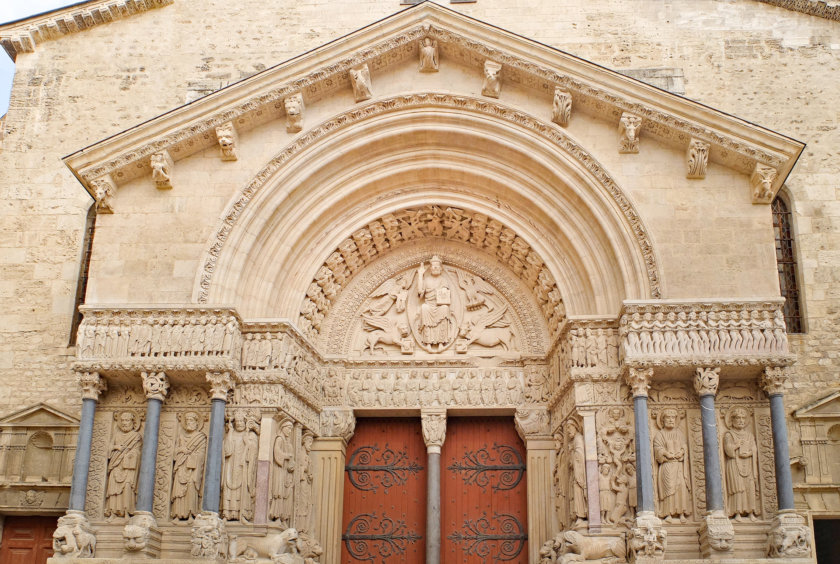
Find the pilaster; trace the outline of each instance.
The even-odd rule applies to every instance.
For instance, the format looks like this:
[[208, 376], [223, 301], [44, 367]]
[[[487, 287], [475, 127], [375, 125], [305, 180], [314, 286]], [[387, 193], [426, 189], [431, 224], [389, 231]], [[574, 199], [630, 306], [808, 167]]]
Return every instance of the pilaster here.
[[545, 408], [529, 408], [516, 410], [515, 422], [516, 428], [526, 447], [527, 492], [529, 560], [532, 564], [539, 562], [540, 547], [552, 537], [554, 527], [552, 521], [553, 517], [553, 503], [552, 496], [545, 493], [553, 491], [552, 479], [553, 477], [554, 441], [551, 435], [549, 414]]

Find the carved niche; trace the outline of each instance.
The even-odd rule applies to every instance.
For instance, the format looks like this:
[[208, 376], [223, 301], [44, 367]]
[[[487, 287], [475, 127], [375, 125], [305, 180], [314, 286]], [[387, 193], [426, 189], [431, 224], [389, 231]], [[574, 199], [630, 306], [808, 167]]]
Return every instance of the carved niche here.
[[358, 318], [359, 328], [353, 349], [361, 357], [374, 357], [408, 355], [475, 354], [479, 355], [507, 353], [518, 350], [519, 339], [509, 303], [495, 288], [479, 275], [445, 263], [436, 255], [429, 260], [394, 275], [374, 290], [363, 304]]

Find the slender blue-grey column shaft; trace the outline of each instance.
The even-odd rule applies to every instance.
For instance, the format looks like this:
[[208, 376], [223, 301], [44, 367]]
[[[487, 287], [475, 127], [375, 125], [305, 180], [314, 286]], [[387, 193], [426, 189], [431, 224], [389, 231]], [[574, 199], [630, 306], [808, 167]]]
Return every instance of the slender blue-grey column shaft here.
[[700, 396], [704, 463], [706, 498], [707, 511], [723, 510], [722, 478], [720, 468], [719, 446], [715, 412], [715, 396], [709, 394]]
[[152, 512], [153, 506], [157, 447], [158, 447], [159, 426], [162, 400], [154, 398], [147, 399], [146, 420], [143, 438], [143, 443], [138, 480], [138, 490], [136, 507], [137, 511]]
[[646, 511], [653, 512], [655, 508], [653, 494], [652, 456], [650, 440], [648, 408], [647, 403], [648, 397], [639, 395], [634, 397], [634, 409], [636, 457], [637, 503], [639, 512]]
[[778, 393], [769, 396], [771, 412], [771, 421], [774, 451], [774, 457], [776, 476], [776, 484], [779, 510], [794, 510], [794, 502], [787, 432], [783, 395]]
[[427, 509], [426, 544], [426, 564], [439, 564], [441, 547], [441, 528], [440, 524], [441, 516], [440, 471], [440, 452], [429, 452], [427, 460], [428, 465], [427, 480]]
[[89, 471], [94, 418], [97, 401], [91, 398], [84, 398], [82, 402], [82, 410], [76, 449], [70, 495], [69, 510], [85, 511], [86, 493]]
[[204, 486], [202, 505], [203, 511], [218, 513], [220, 508], [221, 470], [223, 453], [224, 424], [226, 401], [221, 399], [211, 399], [211, 413], [207, 455], [205, 467]]

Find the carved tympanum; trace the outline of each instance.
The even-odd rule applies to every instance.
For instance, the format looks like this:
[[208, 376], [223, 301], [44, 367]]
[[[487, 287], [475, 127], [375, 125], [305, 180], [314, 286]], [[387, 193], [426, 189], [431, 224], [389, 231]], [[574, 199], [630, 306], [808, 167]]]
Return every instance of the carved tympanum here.
[[439, 257], [433, 256], [427, 265], [425, 261], [416, 268], [401, 273], [388, 280], [373, 292], [363, 307], [361, 315], [364, 333], [358, 348], [360, 353], [369, 355], [390, 354], [412, 354], [417, 348], [434, 355], [454, 348], [455, 353], [465, 353], [471, 350], [490, 350], [507, 351], [515, 348], [517, 342], [508, 310], [508, 305], [493, 287], [477, 275], [444, 264]]

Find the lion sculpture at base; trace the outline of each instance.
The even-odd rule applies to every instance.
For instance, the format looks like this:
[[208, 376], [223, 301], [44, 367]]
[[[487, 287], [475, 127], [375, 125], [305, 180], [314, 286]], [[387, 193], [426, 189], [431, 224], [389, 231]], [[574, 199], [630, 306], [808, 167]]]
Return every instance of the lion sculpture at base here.
[[270, 562], [274, 564], [318, 564], [322, 549], [316, 540], [306, 533], [299, 533], [293, 527], [280, 532], [274, 532], [261, 536], [231, 536], [229, 547], [229, 558], [231, 563], [254, 564], [264, 562]]
[[582, 563], [616, 564], [625, 561], [625, 546], [623, 540], [619, 537], [598, 537], [588, 536], [575, 531], [565, 531], [556, 535], [553, 539], [546, 542], [540, 550], [540, 564], [559, 564]]

